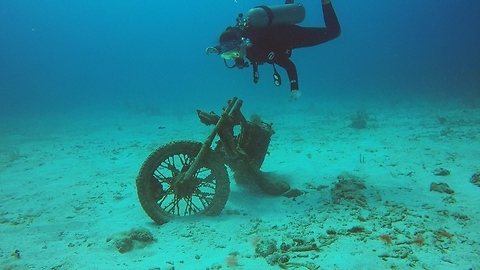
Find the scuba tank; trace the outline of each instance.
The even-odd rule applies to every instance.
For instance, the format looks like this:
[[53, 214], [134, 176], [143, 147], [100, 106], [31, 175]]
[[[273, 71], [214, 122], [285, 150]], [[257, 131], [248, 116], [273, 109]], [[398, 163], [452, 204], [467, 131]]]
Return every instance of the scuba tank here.
[[246, 15], [246, 24], [250, 27], [262, 28], [267, 27], [274, 25], [289, 24], [295, 24], [299, 23], [303, 21], [305, 17], [305, 10], [304, 6], [298, 3], [290, 3], [288, 4], [279, 5], [273, 6], [259, 6], [249, 10]]

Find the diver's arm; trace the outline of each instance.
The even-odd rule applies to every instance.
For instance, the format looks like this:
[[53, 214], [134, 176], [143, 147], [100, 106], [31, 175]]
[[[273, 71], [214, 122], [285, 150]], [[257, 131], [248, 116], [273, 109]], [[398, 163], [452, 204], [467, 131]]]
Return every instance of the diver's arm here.
[[331, 3], [331, 0], [322, 0], [322, 5], [326, 5]]
[[299, 90], [298, 82], [298, 78], [297, 71], [295, 65], [290, 59], [286, 58], [282, 60], [276, 60], [278, 61], [274, 62], [286, 70], [289, 78], [291, 91]]

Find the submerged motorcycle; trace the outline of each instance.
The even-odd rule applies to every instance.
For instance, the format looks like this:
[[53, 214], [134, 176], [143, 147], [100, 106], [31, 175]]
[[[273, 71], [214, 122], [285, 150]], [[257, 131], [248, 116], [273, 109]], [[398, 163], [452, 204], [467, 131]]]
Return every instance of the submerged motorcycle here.
[[[150, 154], [142, 166], [136, 180], [137, 192], [141, 206], [149, 217], [158, 224], [163, 224], [176, 217], [182, 217], [200, 214], [212, 216], [219, 215], [226, 203], [230, 192], [230, 182], [226, 166], [232, 170], [237, 183], [253, 181], [266, 193], [272, 195], [281, 195], [290, 190], [289, 184], [260, 171], [273, 134], [272, 124], [267, 124], [254, 114], [249, 122], [241, 112], [242, 101], [235, 97], [225, 105], [220, 116], [212, 112], [196, 110], [201, 123], [214, 126], [204, 143], [189, 141], [175, 141], [162, 146]], [[240, 126], [238, 134], [234, 134], [234, 128]], [[218, 137], [219, 141], [213, 141]]]

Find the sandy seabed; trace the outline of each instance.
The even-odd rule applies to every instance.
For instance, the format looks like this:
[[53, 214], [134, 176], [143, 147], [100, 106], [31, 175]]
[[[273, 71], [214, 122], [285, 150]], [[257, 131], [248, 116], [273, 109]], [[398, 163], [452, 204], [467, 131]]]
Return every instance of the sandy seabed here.
[[[472, 175], [480, 172], [480, 109], [457, 106], [398, 106], [367, 109], [368, 121], [365, 130], [348, 127], [356, 110], [347, 108], [262, 111], [258, 112], [266, 122], [272, 122], [275, 132], [262, 171], [276, 173], [304, 194], [294, 198], [267, 196], [256, 188], [238, 186], [231, 178], [231, 192], [223, 212], [217, 217], [198, 216], [177, 219], [160, 226], [154, 224], [142, 210], [136, 194], [135, 179], [141, 165], [149, 153], [165, 143], [180, 139], [203, 141], [212, 129], [201, 124], [194, 113], [174, 116], [139, 113], [128, 111], [79, 114], [23, 116], [2, 118], [0, 124], [0, 269], [287, 269], [480, 269], [480, 187], [471, 182]], [[133, 229], [149, 230], [155, 240], [151, 242], [133, 241], [133, 250], [120, 253], [111, 240], [119, 235], [124, 235]], [[211, 108], [201, 108], [218, 112], [223, 103]], [[441, 184], [441, 188], [432, 190], [432, 184]], [[262, 249], [272, 248], [271, 252], [263, 253]]]

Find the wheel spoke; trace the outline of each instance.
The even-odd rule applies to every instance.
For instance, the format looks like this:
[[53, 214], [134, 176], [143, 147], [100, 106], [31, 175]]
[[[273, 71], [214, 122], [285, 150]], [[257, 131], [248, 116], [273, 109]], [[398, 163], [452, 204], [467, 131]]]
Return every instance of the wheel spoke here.
[[213, 200], [215, 193], [215, 184], [213, 176], [209, 175], [207, 178], [209, 182], [207, 182], [203, 179], [196, 179], [200, 181], [200, 182], [193, 192], [192, 195], [181, 198], [176, 194], [174, 188], [170, 186], [168, 189], [163, 192], [163, 197], [157, 202], [159, 206], [167, 212], [173, 215], [182, 216], [186, 216], [195, 214], [204, 210], [209, 207]]
[[[210, 169], [202, 167], [203, 168], [198, 169], [194, 174], [194, 177], [200, 178], [202, 178], [198, 176], [201, 175], [205, 173], [209, 173], [210, 171]], [[208, 175], [211, 176], [211, 175], [212, 174]]]
[[154, 172], [153, 177], [154, 179], [151, 180], [156, 180], [161, 184], [168, 184], [166, 185], [171, 186], [173, 183], [174, 177], [167, 177], [162, 174], [158, 169]]
[[206, 182], [202, 181], [198, 186], [198, 187], [202, 187], [206, 189], [210, 189], [215, 190], [215, 188], [216, 184], [212, 182]]
[[171, 200], [169, 204], [163, 207], [162, 208], [167, 212], [173, 215], [180, 215], [178, 214], [174, 214], [180, 212], [179, 207], [179, 203], [180, 199], [177, 195], [173, 195], [173, 199]]
[[154, 173], [154, 175], [158, 180], [170, 178], [172, 177], [167, 177], [161, 170], [160, 172], [160, 167], [156, 169]]
[[[165, 202], [169, 195], [172, 195], [174, 192], [172, 187], [169, 187], [168, 189], [163, 192], [162, 197], [162, 198], [157, 201], [157, 204], [161, 207], [163, 206], [161, 205]], [[163, 207], [164, 209], [166, 208], [164, 207]]]
[[157, 170], [161, 168], [163, 168], [171, 172], [173, 176], [179, 173], [181, 173], [175, 165], [175, 159], [176, 158], [172, 157], [167, 160], [166, 160], [160, 164]]
[[188, 196], [190, 197], [184, 198], [186, 205], [184, 211], [184, 215], [191, 215], [201, 211], [203, 209], [201, 209], [194, 203], [192, 199], [193, 199], [192, 196]]
[[205, 193], [206, 192], [201, 192], [198, 190], [199, 191], [195, 193], [194, 196], [198, 198], [198, 199], [202, 205], [205, 210], [212, 202], [213, 200], [213, 194]]
[[182, 165], [183, 166], [187, 166], [191, 164], [192, 162], [192, 160], [188, 155], [182, 154], [180, 156], [179, 154], [179, 159]]

